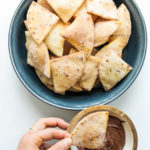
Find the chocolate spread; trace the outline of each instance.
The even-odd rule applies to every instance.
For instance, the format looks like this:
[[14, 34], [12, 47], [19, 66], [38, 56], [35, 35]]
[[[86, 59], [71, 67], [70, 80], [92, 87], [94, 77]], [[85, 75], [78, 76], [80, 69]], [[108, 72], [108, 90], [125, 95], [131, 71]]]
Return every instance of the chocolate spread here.
[[[125, 144], [125, 133], [124, 129], [122, 125], [122, 121], [114, 117], [109, 117], [108, 125], [106, 134], [106, 138], [105, 139], [103, 148], [99, 149], [95, 149], [98, 150], [123, 150], [123, 148]], [[81, 148], [77, 148], [80, 150], [90, 150], [92, 149]]]

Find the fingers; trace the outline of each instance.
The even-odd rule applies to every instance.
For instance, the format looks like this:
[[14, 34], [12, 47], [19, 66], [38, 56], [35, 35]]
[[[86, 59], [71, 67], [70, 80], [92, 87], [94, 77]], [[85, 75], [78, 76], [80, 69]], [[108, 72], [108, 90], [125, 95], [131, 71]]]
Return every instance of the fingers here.
[[52, 146], [52, 144], [48, 143], [44, 143], [40, 146], [40, 150], [46, 150]]
[[33, 126], [33, 128], [34, 128], [38, 130], [44, 129], [48, 127], [56, 127], [57, 126], [63, 129], [67, 129], [67, 128], [69, 124], [63, 120], [59, 118], [42, 118], [38, 120]]
[[68, 150], [70, 147], [72, 142], [70, 138], [66, 138], [58, 142], [54, 145], [47, 150]]
[[48, 141], [52, 139], [63, 139], [71, 136], [70, 135], [70, 134], [63, 130], [52, 128], [49, 128], [45, 129], [38, 131], [33, 134], [33, 136], [37, 137], [39, 137], [35, 139], [37, 139], [35, 144], [37, 145], [41, 145], [43, 142], [44, 141]]

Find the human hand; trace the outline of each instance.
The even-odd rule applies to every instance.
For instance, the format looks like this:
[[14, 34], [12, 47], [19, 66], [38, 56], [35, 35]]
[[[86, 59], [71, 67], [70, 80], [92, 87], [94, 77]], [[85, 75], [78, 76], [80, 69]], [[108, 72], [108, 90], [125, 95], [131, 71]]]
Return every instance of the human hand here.
[[[22, 138], [18, 146], [18, 149], [16, 150], [67, 150], [70, 148], [71, 142], [70, 135], [65, 130], [68, 126], [68, 122], [67, 124], [64, 120], [57, 118], [41, 118], [43, 119], [39, 119], [33, 126]], [[59, 139], [60, 141], [53, 145], [50, 145], [46, 143], [44, 143], [44, 141], [48, 141], [52, 139]], [[53, 127], [57, 127], [57, 126], [62, 129], [57, 129]], [[60, 130], [63, 129], [64, 129], [64, 130]]]

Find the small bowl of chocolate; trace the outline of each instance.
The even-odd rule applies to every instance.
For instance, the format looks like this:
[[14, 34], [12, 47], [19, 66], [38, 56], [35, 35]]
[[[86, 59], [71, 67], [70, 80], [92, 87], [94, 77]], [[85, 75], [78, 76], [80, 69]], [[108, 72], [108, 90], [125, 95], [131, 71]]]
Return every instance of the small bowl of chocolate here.
[[71, 134], [72, 142], [71, 150], [137, 150], [138, 140], [137, 132], [135, 127], [133, 123], [129, 117], [123, 112], [120, 110], [116, 108], [111, 106], [99, 105], [100, 106], [95, 106], [85, 109], [77, 114], [72, 120], [68, 128], [68, 132]]

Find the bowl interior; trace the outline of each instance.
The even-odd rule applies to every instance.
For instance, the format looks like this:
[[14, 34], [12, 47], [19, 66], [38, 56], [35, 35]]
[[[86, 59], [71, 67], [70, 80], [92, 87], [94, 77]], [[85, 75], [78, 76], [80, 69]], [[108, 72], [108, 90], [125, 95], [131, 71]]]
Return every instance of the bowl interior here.
[[[123, 149], [124, 150], [136, 150], [137, 148], [138, 141], [136, 129], [134, 125], [128, 116], [123, 112], [116, 108], [110, 106], [106, 106], [100, 105], [102, 106], [96, 106], [88, 108], [80, 112], [74, 117], [70, 123], [70, 126], [68, 128], [68, 132], [71, 133], [80, 120], [81, 120], [86, 116], [89, 114], [99, 111], [108, 111], [110, 116], [116, 117], [117, 118], [123, 121], [123, 124], [122, 124], [124, 128], [125, 132], [125, 145]], [[75, 146], [73, 146], [72, 145], [71, 150], [77, 150], [79, 149]]]
[[[27, 52], [25, 46], [25, 35], [24, 33], [26, 29], [24, 23], [26, 17], [26, 13], [29, 6], [32, 0], [23, 0], [20, 4], [14, 15], [10, 28], [9, 37], [9, 47], [11, 60], [14, 68], [16, 72], [20, 79], [28, 90], [40, 99], [51, 105], [63, 108], [76, 110], [80, 110], [87, 107], [96, 105], [101, 104], [105, 104], [115, 99], [123, 93], [132, 83], [135, 79], [139, 72], [142, 66], [145, 57], [146, 49], [147, 36], [146, 35], [146, 30], [143, 18], [137, 7], [133, 1], [125, 0], [123, 1], [130, 11], [132, 23], [132, 34], [130, 40], [123, 53], [123, 59], [133, 67], [133, 69], [131, 73], [116, 86], [111, 90], [109, 92], [105, 92], [103, 88], [101, 87], [93, 89], [91, 92], [83, 92], [79, 93], [67, 92], [65, 96], [60, 95], [55, 93], [51, 91], [41, 83], [36, 74], [33, 68], [28, 65], [26, 60], [27, 58]], [[121, 1], [115, 0], [116, 5], [119, 6]]]

